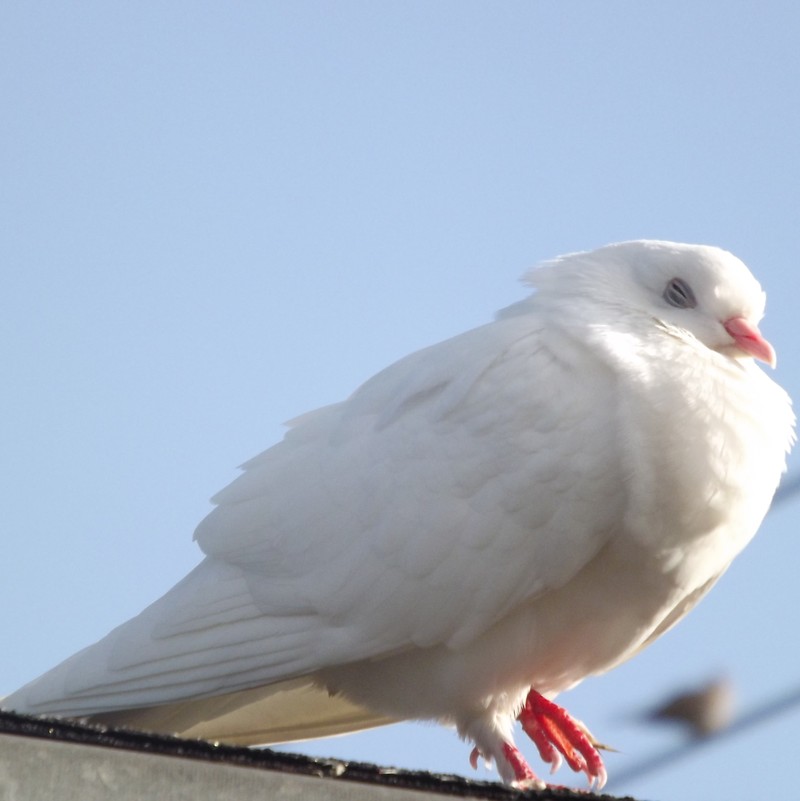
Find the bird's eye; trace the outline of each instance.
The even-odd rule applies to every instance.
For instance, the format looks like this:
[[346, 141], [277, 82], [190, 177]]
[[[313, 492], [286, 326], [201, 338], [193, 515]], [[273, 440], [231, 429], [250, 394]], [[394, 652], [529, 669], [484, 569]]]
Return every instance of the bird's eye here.
[[697, 301], [691, 288], [686, 281], [680, 278], [673, 278], [666, 285], [663, 295], [664, 299], [671, 305], [677, 308], [683, 309], [687, 309], [696, 307]]

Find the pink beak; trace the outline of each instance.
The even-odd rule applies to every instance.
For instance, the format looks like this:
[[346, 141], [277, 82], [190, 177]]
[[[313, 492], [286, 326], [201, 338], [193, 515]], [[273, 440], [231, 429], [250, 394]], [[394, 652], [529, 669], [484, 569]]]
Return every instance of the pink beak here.
[[737, 348], [747, 354], [768, 364], [773, 368], [776, 366], [776, 355], [773, 347], [763, 336], [756, 325], [751, 323], [742, 317], [732, 317], [724, 323], [724, 328], [734, 341]]

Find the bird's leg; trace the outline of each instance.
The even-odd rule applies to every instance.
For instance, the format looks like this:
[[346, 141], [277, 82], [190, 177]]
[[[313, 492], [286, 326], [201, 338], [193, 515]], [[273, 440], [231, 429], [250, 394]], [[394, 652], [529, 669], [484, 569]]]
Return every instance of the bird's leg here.
[[591, 787], [595, 786], [599, 790], [606, 784], [607, 776], [603, 761], [597, 749], [582, 726], [578, 723], [561, 707], [531, 689], [518, 716], [523, 729], [535, 744], [543, 760], [551, 765], [551, 772], [557, 770], [561, 763], [561, 754], [574, 772], [586, 772]]
[[520, 787], [526, 789], [544, 789], [547, 784], [538, 778], [518, 749], [513, 744], [505, 743], [503, 746], [503, 753], [506, 759], [513, 770], [515, 775], [515, 784]]
[[[523, 789], [536, 789], [541, 790], [546, 788], [547, 784], [536, 775], [518, 749], [511, 743], [503, 742], [501, 748], [505, 762], [513, 774], [513, 784]], [[470, 754], [470, 763], [473, 769], [477, 769], [478, 759], [483, 755], [476, 746]]]

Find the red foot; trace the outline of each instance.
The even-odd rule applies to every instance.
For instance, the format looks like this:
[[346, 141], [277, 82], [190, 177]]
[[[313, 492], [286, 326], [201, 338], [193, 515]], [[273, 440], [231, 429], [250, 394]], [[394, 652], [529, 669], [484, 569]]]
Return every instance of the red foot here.
[[[540, 779], [533, 771], [517, 748], [513, 745], [508, 743], [503, 743], [503, 753], [514, 774], [514, 784], [525, 789], [545, 789], [548, 785]], [[482, 755], [479, 749], [476, 746], [471, 752], [469, 760], [473, 769], [477, 769], [478, 760]]]
[[503, 750], [504, 754], [515, 775], [515, 784], [525, 788], [545, 789], [546, 783], [540, 780], [533, 771], [517, 748], [509, 743], [503, 743]]
[[[551, 772], [557, 770], [561, 763], [561, 754], [573, 771], [586, 773], [591, 787], [595, 786], [599, 790], [606, 784], [607, 776], [602, 758], [582, 727], [563, 709], [531, 688], [524, 705], [518, 717], [523, 729], [535, 744], [543, 760], [551, 765]], [[507, 753], [510, 763], [512, 757]]]

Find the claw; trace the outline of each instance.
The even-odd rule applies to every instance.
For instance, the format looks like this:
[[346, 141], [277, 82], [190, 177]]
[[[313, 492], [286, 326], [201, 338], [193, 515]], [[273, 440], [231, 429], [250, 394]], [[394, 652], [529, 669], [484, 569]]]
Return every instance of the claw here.
[[[508, 764], [514, 776], [512, 785], [521, 789], [544, 789], [547, 785], [535, 774], [519, 751], [513, 744], [503, 742], [502, 747], [502, 756]], [[470, 751], [469, 762], [473, 769], [477, 769], [479, 758], [486, 758], [477, 746]]]
[[469, 762], [474, 771], [478, 769], [478, 760], [482, 755], [478, 748], [474, 747], [471, 752], [469, 758]]
[[503, 743], [503, 750], [504, 755], [515, 775], [514, 785], [522, 789], [545, 789], [547, 784], [537, 777], [517, 748], [509, 743]]
[[543, 761], [550, 765], [550, 773], [553, 774], [559, 769], [562, 763], [562, 757], [558, 750], [554, 747], [552, 740], [544, 728], [538, 720], [534, 722], [522, 722], [523, 728], [536, 746]]
[[551, 765], [551, 772], [555, 772], [561, 763], [561, 754], [573, 771], [586, 773], [590, 788], [602, 789], [607, 780], [607, 774], [600, 754], [583, 726], [577, 722], [563, 709], [531, 688], [524, 705], [518, 717], [523, 728], [535, 744], [543, 760]]

